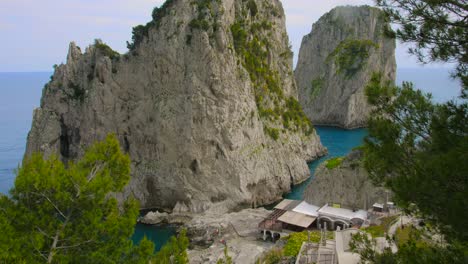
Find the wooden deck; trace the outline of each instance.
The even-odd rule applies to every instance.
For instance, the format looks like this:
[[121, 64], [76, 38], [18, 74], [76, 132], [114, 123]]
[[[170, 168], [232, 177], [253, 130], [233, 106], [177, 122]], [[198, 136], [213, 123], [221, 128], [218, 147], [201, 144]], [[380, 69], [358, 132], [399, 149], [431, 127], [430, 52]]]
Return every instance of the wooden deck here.
[[275, 231], [280, 232], [282, 232], [283, 227], [282, 229], [283, 224], [282, 223], [278, 221], [278, 218], [282, 216], [286, 211], [287, 210], [275, 209], [273, 212], [258, 225], [259, 229]]

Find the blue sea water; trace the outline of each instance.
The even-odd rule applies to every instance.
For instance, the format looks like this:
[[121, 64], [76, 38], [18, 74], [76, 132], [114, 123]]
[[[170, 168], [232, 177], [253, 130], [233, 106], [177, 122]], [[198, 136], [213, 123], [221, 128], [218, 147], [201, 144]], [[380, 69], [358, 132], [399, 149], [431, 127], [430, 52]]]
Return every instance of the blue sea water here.
[[33, 109], [39, 106], [43, 86], [49, 79], [51, 73], [0, 73], [0, 193], [6, 193], [13, 185], [15, 176], [14, 171], [19, 165], [21, 161], [25, 151], [26, 140], [28, 132], [31, 126]]
[[302, 183], [293, 187], [291, 192], [285, 195], [284, 198], [295, 200], [303, 200], [303, 194], [307, 186], [312, 180], [317, 166], [324, 161], [334, 157], [339, 157], [347, 155], [354, 148], [362, 145], [364, 139], [367, 134], [367, 130], [365, 129], [346, 130], [338, 128], [328, 127], [316, 127], [317, 133], [319, 134], [322, 144], [328, 148], [328, 155], [308, 164], [311, 172], [311, 176], [309, 179]]
[[[51, 72], [43, 73], [0, 73], [0, 193], [6, 193], [13, 186], [15, 175], [14, 171], [20, 165], [25, 149], [27, 134], [31, 126], [33, 109], [39, 106], [43, 86], [49, 79]], [[398, 74], [398, 83], [404, 80], [415, 82], [415, 87], [420, 88], [425, 91], [433, 93], [435, 101], [441, 102], [456, 98], [460, 91], [460, 85], [455, 81], [451, 80], [448, 70], [444, 69], [399, 69]], [[349, 131], [335, 128], [316, 127], [322, 141], [329, 151], [329, 155], [309, 164], [312, 175], [320, 162], [331, 157], [346, 155], [353, 148], [360, 145], [366, 134], [366, 129], [361, 129]], [[163, 227], [147, 226], [138, 224], [133, 238], [134, 242], [139, 242], [145, 235], [156, 243], [158, 249], [175, 233], [174, 227]], [[295, 187], [291, 193], [286, 195], [287, 198], [296, 199], [301, 199], [305, 188], [312, 178], [308, 181]]]

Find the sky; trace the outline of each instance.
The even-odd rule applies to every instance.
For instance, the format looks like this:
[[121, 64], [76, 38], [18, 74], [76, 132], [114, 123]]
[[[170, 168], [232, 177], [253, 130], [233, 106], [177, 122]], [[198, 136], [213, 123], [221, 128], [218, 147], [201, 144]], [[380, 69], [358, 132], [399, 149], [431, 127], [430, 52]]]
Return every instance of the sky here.
[[[52, 71], [53, 64], [59, 64], [65, 61], [69, 43], [74, 40], [80, 47], [85, 47], [94, 42], [95, 38], [100, 38], [114, 49], [122, 53], [126, 52], [126, 41], [131, 39], [131, 31], [133, 26], [151, 21], [151, 12], [154, 7], [162, 4], [164, 0], [0, 0], [0, 34], [3, 38], [0, 42], [0, 72], [13, 72]], [[287, 19], [287, 28], [295, 56], [297, 56], [303, 36], [309, 33], [313, 24], [324, 14], [337, 5], [352, 5], [373, 4], [373, 0], [282, 0]], [[406, 68], [420, 67], [415, 59], [407, 54], [406, 47], [398, 44], [397, 53], [397, 62], [399, 67]]]

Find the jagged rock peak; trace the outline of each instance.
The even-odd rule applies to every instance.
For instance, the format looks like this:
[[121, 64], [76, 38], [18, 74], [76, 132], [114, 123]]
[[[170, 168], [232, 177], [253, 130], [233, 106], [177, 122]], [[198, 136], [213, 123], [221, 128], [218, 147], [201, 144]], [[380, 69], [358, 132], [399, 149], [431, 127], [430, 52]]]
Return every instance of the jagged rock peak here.
[[395, 81], [396, 69], [395, 51], [396, 45], [395, 40], [385, 34], [390, 27], [383, 12], [377, 8], [366, 6], [344, 6], [335, 8], [323, 16], [312, 26], [312, 32], [304, 37], [301, 45], [298, 62], [295, 72], [295, 76], [299, 89], [299, 100], [307, 115], [314, 124], [337, 126], [350, 129], [366, 126], [370, 110], [365, 94], [365, 86], [374, 72], [381, 72], [386, 79]]
[[85, 147], [111, 133], [117, 135], [124, 150], [130, 155], [132, 162], [132, 177], [130, 183], [120, 197], [132, 195], [139, 199], [143, 208], [173, 209], [180, 211], [200, 212], [213, 208], [233, 207], [242, 204], [266, 204], [274, 201], [290, 190], [291, 184], [296, 184], [308, 179], [310, 173], [306, 161], [311, 161], [325, 152], [314, 129], [297, 101], [297, 90], [292, 71], [292, 56], [286, 31], [284, 13], [280, 1], [251, 0], [247, 1], [221, 0], [171, 0], [153, 11], [153, 20], [145, 25], [135, 27], [128, 54], [120, 55], [98, 40], [83, 53], [72, 43], [67, 64], [57, 66], [51, 81], [45, 87], [40, 108], [35, 111], [32, 127], [28, 137], [26, 157], [37, 150], [49, 155], [55, 153], [65, 160], [72, 160], [82, 156]]

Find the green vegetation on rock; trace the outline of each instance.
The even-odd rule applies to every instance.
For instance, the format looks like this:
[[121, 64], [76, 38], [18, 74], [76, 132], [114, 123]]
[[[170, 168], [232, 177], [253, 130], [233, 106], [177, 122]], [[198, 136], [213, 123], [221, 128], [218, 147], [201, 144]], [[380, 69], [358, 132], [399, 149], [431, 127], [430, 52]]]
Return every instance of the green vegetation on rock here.
[[327, 160], [325, 165], [327, 169], [334, 169], [341, 165], [341, 164], [344, 159], [343, 157], [338, 157], [334, 158]]
[[[260, 117], [266, 122], [276, 123], [276, 128], [280, 121], [284, 129], [296, 132], [300, 131], [309, 136], [313, 131], [313, 126], [303, 111], [296, 98], [292, 97], [287, 97], [284, 95], [279, 74], [270, 67], [268, 60], [271, 44], [269, 40], [268, 35], [273, 27], [272, 23], [265, 20], [255, 21], [245, 20], [244, 18], [238, 17], [236, 21], [231, 25], [231, 32], [233, 39], [234, 49], [241, 58], [241, 62], [243, 66], [247, 71], [254, 86], [254, 90], [256, 102]], [[279, 136], [279, 128], [265, 129], [266, 133], [276, 140]], [[272, 127], [272, 124], [264, 127]]]
[[210, 17], [214, 17], [217, 15], [214, 13], [214, 9], [212, 3], [213, 2], [221, 3], [220, 2], [220, 0], [196, 0], [192, 2], [191, 3], [191, 4], [196, 6], [198, 14], [197, 17], [190, 22], [189, 25], [191, 29], [200, 29], [206, 31], [212, 26], [212, 23], [209, 21]]
[[231, 264], [233, 263], [232, 259], [233, 258], [229, 256], [228, 252], [228, 248], [226, 245], [224, 249], [224, 254], [223, 258], [219, 259], [218, 258], [217, 264]]
[[115, 51], [111, 48], [105, 43], [100, 40], [96, 39], [94, 45], [96, 49], [100, 51], [101, 54], [110, 58], [111, 60], [116, 59], [120, 57], [120, 54], [116, 51]]
[[337, 68], [337, 74], [344, 74], [348, 78], [353, 76], [362, 69], [367, 62], [370, 54], [370, 50], [373, 48], [378, 48], [378, 44], [377, 44], [370, 40], [346, 39], [339, 44], [335, 49], [327, 58], [327, 62], [333, 60]]
[[249, 0], [247, 4], [247, 8], [249, 9], [251, 16], [256, 16], [256, 15], [258, 12], [258, 8], [256, 2], [253, 0]]
[[280, 133], [278, 129], [274, 128], [269, 128], [271, 127], [264, 126], [264, 132], [268, 135], [273, 139], [275, 140], [275, 141], [279, 139], [279, 134], [280, 136], [279, 132]]
[[135, 50], [141, 43], [144, 39], [148, 37], [149, 29], [153, 27], [159, 28], [162, 18], [169, 14], [170, 7], [174, 4], [176, 0], [166, 0], [161, 7], [155, 7], [152, 12], [152, 21], [151, 21], [144, 25], [140, 25], [136, 26], [132, 29], [132, 41], [130, 42], [127, 41], [127, 48], [131, 51]]
[[311, 81], [310, 98], [312, 100], [314, 100], [319, 95], [323, 87], [324, 83], [324, 79], [322, 78], [317, 78]]
[[68, 84], [68, 87], [72, 90], [72, 94], [68, 94], [68, 96], [70, 99], [78, 101], [82, 103], [84, 101], [86, 93], [84, 89], [83, 89], [78, 85], [70, 81]]

